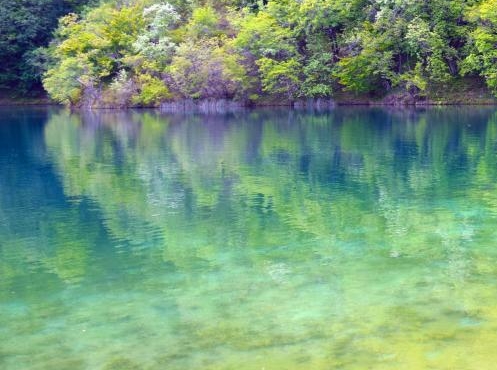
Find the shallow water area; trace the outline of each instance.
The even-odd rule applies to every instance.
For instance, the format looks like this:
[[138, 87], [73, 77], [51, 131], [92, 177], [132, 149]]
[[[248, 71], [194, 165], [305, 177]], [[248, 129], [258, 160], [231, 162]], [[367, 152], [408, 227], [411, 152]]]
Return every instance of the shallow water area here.
[[56, 108], [0, 109], [0, 369], [53, 369], [491, 369], [497, 358], [497, 114], [494, 108], [445, 108], [407, 109], [339, 107], [329, 112], [259, 110], [205, 114], [165, 114], [151, 110], [84, 112], [78, 113]]

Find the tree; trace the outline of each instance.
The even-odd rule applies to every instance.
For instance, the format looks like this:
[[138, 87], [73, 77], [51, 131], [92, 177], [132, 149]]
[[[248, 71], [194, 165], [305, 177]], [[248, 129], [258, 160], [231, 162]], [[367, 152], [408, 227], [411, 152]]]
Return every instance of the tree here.
[[169, 70], [174, 82], [173, 87], [179, 93], [181, 97], [197, 99], [200, 98], [213, 98], [230, 99], [235, 97], [239, 94], [244, 82], [244, 72], [243, 67], [239, 66], [235, 55], [231, 54], [226, 48], [219, 45], [218, 39], [203, 39], [196, 41], [192, 41], [186, 42], [180, 45], [175, 56], [172, 61]]
[[477, 24], [476, 29], [470, 34], [471, 46], [471, 52], [466, 58], [463, 63], [462, 73], [467, 74], [472, 72], [479, 74], [484, 77], [489, 88], [497, 96], [497, 37], [497, 0], [487, 0], [469, 10], [467, 15], [469, 20]]
[[104, 4], [92, 10], [85, 16], [81, 18], [74, 14], [67, 15], [61, 19], [54, 45], [50, 48], [51, 56], [54, 60], [52, 66], [46, 73], [43, 81], [44, 86], [52, 97], [62, 103], [78, 104], [83, 103], [92, 106], [101, 95], [102, 90], [122, 69], [128, 67], [125, 60], [134, 53], [134, 46], [140, 30], [144, 28], [144, 23], [141, 6], [137, 5], [125, 6], [118, 9], [109, 4]]
[[86, 0], [22, 0], [16, 1], [0, 0], [0, 48], [0, 89], [16, 89], [25, 92], [33, 88], [39, 88], [41, 76], [41, 69], [36, 65], [39, 55], [34, 51], [40, 47], [46, 46], [50, 40], [53, 31], [57, 25], [57, 18], [69, 12], [79, 9], [82, 5], [91, 2]]
[[148, 62], [148, 67], [153, 67], [149, 64], [154, 63], [153, 69], [159, 70], [163, 70], [168, 63], [170, 62], [176, 47], [169, 34], [169, 30], [179, 21], [180, 17], [172, 5], [167, 3], [152, 5], [144, 9], [143, 14], [144, 20], [147, 25], [139, 34], [133, 46], [137, 54]]

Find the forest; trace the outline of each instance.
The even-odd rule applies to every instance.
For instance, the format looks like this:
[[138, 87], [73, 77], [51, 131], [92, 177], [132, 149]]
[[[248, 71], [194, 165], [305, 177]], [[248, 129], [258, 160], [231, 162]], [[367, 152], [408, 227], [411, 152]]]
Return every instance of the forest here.
[[102, 1], [72, 0], [23, 0], [18, 3], [0, 0], [3, 11], [0, 15], [0, 91], [15, 91], [23, 95], [44, 89], [54, 101], [73, 106], [102, 107], [156, 106], [168, 101], [211, 99], [223, 99], [254, 105], [275, 102], [293, 102], [297, 100], [338, 97], [342, 94], [373, 97], [397, 96], [410, 101], [422, 101], [435, 91], [481, 85], [493, 95], [497, 95], [497, 0], [273, 0], [265, 1], [243, 0], [106, 0]]

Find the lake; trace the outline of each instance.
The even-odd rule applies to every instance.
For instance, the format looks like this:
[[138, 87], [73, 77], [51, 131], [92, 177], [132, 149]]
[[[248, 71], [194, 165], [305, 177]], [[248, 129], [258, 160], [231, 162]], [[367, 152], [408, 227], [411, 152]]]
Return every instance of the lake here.
[[166, 115], [153, 110], [73, 112], [58, 108], [0, 109], [0, 368], [7, 370], [56, 369], [241, 369], [268, 370], [325, 369], [492, 369], [497, 361], [497, 113], [495, 108], [444, 108], [412, 109], [339, 107], [329, 112], [257, 110], [226, 113]]

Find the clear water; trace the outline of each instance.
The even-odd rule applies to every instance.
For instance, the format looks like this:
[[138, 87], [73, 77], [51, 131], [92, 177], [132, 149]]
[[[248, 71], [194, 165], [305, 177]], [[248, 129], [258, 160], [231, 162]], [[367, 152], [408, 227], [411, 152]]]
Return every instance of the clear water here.
[[339, 108], [329, 113], [308, 113], [282, 110], [203, 115], [162, 115], [152, 111], [71, 113], [60, 109], [0, 110], [0, 368], [9, 370], [52, 369], [458, 369], [493, 369], [497, 358], [497, 114], [493, 108], [406, 110]]

